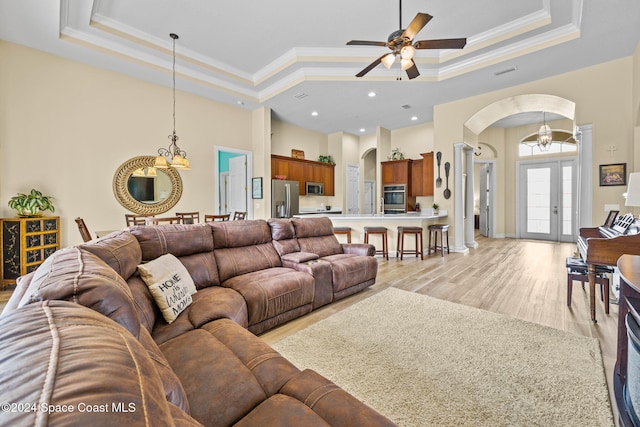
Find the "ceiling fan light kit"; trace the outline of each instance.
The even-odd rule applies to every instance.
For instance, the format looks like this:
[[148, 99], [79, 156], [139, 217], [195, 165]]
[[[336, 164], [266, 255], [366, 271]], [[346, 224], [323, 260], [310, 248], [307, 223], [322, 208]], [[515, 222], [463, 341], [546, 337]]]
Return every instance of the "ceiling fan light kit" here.
[[406, 29], [402, 29], [402, 1], [399, 1], [399, 30], [395, 31], [389, 35], [387, 42], [376, 41], [354, 40], [348, 41], [346, 45], [378, 46], [385, 46], [393, 52], [381, 56], [356, 75], [356, 77], [362, 77], [374, 68], [381, 63], [389, 70], [394, 62], [397, 55], [401, 56], [401, 69], [407, 72], [409, 79], [417, 78], [420, 74], [413, 60], [416, 49], [462, 49], [466, 44], [466, 38], [462, 38], [431, 40], [412, 41], [417, 34], [434, 17], [425, 13], [417, 13], [414, 18]]

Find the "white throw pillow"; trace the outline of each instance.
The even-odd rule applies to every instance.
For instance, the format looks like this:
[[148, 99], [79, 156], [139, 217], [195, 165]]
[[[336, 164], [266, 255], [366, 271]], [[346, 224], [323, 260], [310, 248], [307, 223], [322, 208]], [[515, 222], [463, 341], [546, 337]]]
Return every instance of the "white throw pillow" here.
[[149, 286], [149, 289], [168, 324], [172, 323], [182, 311], [192, 303], [192, 298], [188, 291], [188, 289], [180, 279], [180, 276], [176, 274], [175, 276], [164, 281]]
[[141, 277], [149, 287], [149, 289], [162, 313], [164, 318], [168, 323], [172, 323], [183, 310], [192, 303], [192, 299], [191, 295], [196, 292], [195, 284], [183, 264], [174, 255], [168, 254], [160, 257], [148, 263], [137, 266]]
[[142, 279], [143, 279], [148, 286], [159, 282], [168, 277], [170, 277], [177, 273], [187, 285], [189, 288], [189, 292], [191, 295], [196, 293], [196, 288], [193, 280], [187, 270], [177, 257], [171, 254], [165, 254], [149, 262], [138, 266], [138, 270]]

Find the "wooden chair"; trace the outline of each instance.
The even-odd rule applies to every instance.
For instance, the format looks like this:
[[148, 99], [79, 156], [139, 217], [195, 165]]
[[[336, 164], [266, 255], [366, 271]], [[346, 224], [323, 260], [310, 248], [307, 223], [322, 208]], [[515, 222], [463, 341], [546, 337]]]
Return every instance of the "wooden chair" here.
[[199, 212], [184, 212], [182, 213], [176, 212], [176, 216], [180, 218], [182, 224], [194, 224], [199, 223]]
[[92, 240], [91, 234], [86, 226], [84, 221], [82, 218], [78, 217], [75, 220], [78, 226], [79, 231], [84, 242], [88, 242], [88, 241]]
[[126, 225], [129, 227], [131, 226], [138, 225], [146, 225], [147, 221], [147, 217], [148, 218], [153, 216], [134, 214], [125, 214]]
[[150, 218], [148, 223], [153, 225], [166, 224], [177, 224], [181, 223], [181, 218], [177, 216], [173, 216], [175, 217], [158, 217]]
[[241, 212], [235, 211], [237, 212], [234, 212], [233, 220], [242, 220], [246, 219], [247, 212]]
[[227, 214], [213, 215], [205, 214], [204, 217], [205, 222], [218, 221], [229, 221], [231, 215]]

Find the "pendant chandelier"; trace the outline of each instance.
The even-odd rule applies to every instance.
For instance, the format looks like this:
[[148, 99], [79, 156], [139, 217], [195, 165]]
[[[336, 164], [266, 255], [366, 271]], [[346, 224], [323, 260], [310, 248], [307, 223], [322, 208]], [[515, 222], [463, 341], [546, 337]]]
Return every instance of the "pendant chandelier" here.
[[548, 151], [552, 143], [552, 132], [550, 128], [546, 123], [545, 113], [543, 111], [543, 123], [538, 131], [537, 140], [537, 145], [541, 151]]
[[167, 148], [162, 147], [158, 149], [158, 155], [155, 160], [154, 166], [158, 168], [166, 168], [171, 167], [184, 170], [189, 170], [190, 166], [189, 162], [186, 158], [186, 152], [180, 149], [181, 148], [177, 145], [178, 137], [175, 128], [175, 89], [176, 83], [175, 74], [175, 64], [176, 60], [175, 49], [175, 42], [179, 37], [177, 34], [171, 33], [170, 36], [173, 40], [173, 66], [172, 70], [173, 80], [173, 130], [172, 134], [168, 136], [171, 142]]

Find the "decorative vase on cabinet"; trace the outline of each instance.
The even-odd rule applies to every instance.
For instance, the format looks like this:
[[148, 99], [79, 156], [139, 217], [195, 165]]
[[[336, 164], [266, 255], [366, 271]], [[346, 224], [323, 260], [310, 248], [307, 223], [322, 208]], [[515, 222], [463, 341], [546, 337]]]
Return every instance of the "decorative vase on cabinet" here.
[[7, 285], [14, 284], [17, 278], [35, 270], [49, 256], [59, 249], [60, 243], [59, 217], [23, 217], [21, 218], [4, 218], [0, 220], [1, 225], [0, 230], [2, 245], [2, 265], [0, 282], [3, 290]]

